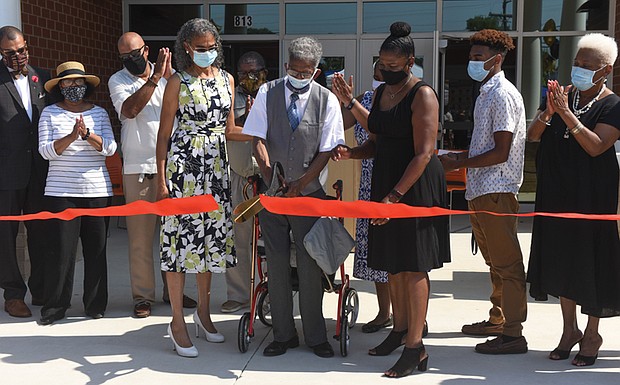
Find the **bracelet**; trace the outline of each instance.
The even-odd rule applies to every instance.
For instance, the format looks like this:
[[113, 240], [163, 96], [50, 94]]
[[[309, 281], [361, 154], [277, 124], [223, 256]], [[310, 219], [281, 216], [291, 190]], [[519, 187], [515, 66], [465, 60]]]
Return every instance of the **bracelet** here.
[[580, 133], [585, 127], [581, 122], [578, 122], [574, 127], [570, 129], [570, 133], [573, 135], [576, 135]]
[[552, 117], [548, 120], [544, 121], [546, 120], [541, 119], [541, 115], [543, 114], [539, 114], [537, 117], [537, 120], [541, 122], [542, 123], [543, 123], [548, 126], [552, 125], [551, 124]]
[[354, 98], [352, 98], [349, 104], [345, 107], [347, 110], [351, 110], [353, 107], [356, 101], [356, 99]]
[[89, 128], [87, 128], [87, 133], [83, 136], [80, 138], [83, 140], [87, 140], [90, 136], [91, 133]]
[[401, 200], [403, 196], [404, 195], [395, 189], [392, 189], [389, 194], [395, 196], [397, 199], [396, 203], [397, 202]]
[[152, 79], [152, 76], [147, 79], [147, 83], [149, 83], [149, 82], [155, 86], [156, 88], [158, 85], [159, 84]]

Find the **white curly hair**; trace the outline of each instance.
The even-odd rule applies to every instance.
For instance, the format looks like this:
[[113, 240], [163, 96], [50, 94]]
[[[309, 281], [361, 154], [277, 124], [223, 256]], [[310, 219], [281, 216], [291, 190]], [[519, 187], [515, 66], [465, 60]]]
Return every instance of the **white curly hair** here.
[[577, 49], [589, 49], [595, 51], [601, 59], [603, 63], [610, 65], [614, 64], [618, 55], [618, 47], [614, 38], [598, 33], [593, 33], [583, 36], [578, 42]]

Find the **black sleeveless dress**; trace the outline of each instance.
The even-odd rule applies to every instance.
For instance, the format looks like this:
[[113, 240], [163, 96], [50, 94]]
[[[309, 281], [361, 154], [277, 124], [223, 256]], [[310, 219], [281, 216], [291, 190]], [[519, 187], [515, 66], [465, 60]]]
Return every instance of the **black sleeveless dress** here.
[[[545, 217], [535, 217], [533, 221], [532, 238], [527, 280], [530, 284], [530, 295], [537, 300], [546, 300], [548, 295], [568, 298], [580, 305], [582, 313], [597, 317], [620, 316], [620, 239], [616, 222]], [[545, 212], [571, 212], [597, 214], [616, 214], [618, 207], [618, 188], [620, 173], [613, 145], [599, 156], [592, 157], [583, 149], [571, 134], [565, 139], [566, 125], [556, 113], [542, 135], [536, 158], [537, 184], [535, 210]], [[614, 93], [593, 104], [589, 110], [578, 118], [588, 129], [593, 129], [597, 123], [605, 123], [620, 129], [620, 98]], [[568, 105], [572, 105], [574, 92], [570, 94]], [[546, 106], [544, 100], [539, 109], [544, 110]]]
[[[446, 215], [441, 217], [393, 219], [381, 226], [369, 226], [368, 265], [374, 269], [387, 271], [392, 274], [408, 271], [413, 272], [426, 272], [443, 266], [444, 262], [450, 262], [449, 219]], [[419, 88], [427, 85], [420, 80], [399, 103], [387, 112], [380, 110], [379, 101], [385, 89], [384, 85], [379, 87], [368, 119], [369, 131], [376, 135], [376, 149], [371, 187], [371, 201], [380, 201], [391, 191], [401, 178], [414, 155], [414, 140], [411, 120], [412, 114], [411, 105]], [[401, 191], [404, 195], [400, 202], [408, 205], [430, 207], [434, 206], [447, 207], [447, 192], [444, 171], [439, 159], [434, 155], [421, 176], [408, 191]]]

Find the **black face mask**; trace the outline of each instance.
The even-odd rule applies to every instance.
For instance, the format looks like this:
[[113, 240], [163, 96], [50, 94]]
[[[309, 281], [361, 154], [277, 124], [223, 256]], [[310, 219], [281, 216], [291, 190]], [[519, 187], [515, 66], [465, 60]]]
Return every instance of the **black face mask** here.
[[142, 75], [145, 71], [147, 62], [143, 55], [136, 58], [132, 57], [126, 58], [128, 59], [123, 60], [123, 64], [126, 69], [132, 74], [136, 76]]
[[404, 70], [396, 71], [389, 71], [381, 69], [380, 71], [382, 75], [383, 79], [384, 82], [388, 85], [393, 85], [397, 84], [406, 78], [409, 74], [409, 72]]

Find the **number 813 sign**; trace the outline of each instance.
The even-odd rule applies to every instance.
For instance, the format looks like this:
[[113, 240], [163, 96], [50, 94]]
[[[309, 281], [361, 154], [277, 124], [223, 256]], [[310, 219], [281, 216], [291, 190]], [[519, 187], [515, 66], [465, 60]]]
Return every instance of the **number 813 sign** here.
[[252, 25], [252, 16], [245, 16], [236, 15], [238, 16], [234, 16], [234, 27], [251, 27]]

